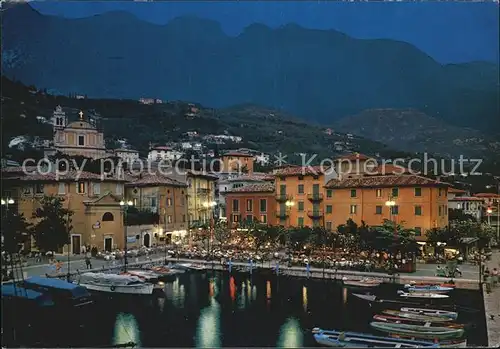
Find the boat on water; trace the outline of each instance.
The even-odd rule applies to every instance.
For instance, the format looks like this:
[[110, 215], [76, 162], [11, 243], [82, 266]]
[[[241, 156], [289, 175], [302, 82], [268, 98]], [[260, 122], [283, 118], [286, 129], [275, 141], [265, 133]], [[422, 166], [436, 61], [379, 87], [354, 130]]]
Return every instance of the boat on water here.
[[370, 325], [373, 328], [382, 332], [399, 335], [408, 336], [413, 338], [434, 340], [437, 339], [441, 340], [444, 339], [452, 339], [461, 338], [464, 333], [464, 328], [453, 328], [437, 326], [435, 327], [423, 325], [425, 326], [407, 324], [403, 324], [380, 322], [376, 322], [371, 322]]
[[441, 323], [453, 321], [451, 319], [442, 317], [424, 315], [405, 312], [393, 310], [383, 310], [382, 313], [386, 315], [402, 318], [408, 319], [412, 319], [417, 321], [421, 321], [431, 323]]
[[453, 311], [435, 309], [421, 308], [416, 308], [402, 307], [399, 311], [410, 313], [422, 315], [433, 316], [435, 316], [447, 318], [454, 320], [458, 319], [458, 313]]
[[149, 283], [153, 284], [154, 288], [154, 289], [158, 289], [162, 290], [165, 286], [164, 282], [159, 280], [159, 275], [156, 273], [152, 271], [138, 269], [131, 269], [133, 270], [128, 270], [125, 272], [120, 273], [120, 275], [125, 275], [136, 276], [148, 283]]
[[456, 285], [453, 283], [438, 283], [440, 284], [434, 283], [427, 283], [423, 282], [419, 283], [412, 281], [409, 284], [405, 285], [405, 288], [414, 287], [421, 287], [438, 286], [450, 288], [456, 288]]
[[1, 285], [1, 292], [2, 304], [4, 307], [7, 303], [11, 304], [15, 308], [25, 307], [28, 308], [47, 307], [51, 307], [55, 305], [55, 303], [49, 295], [18, 285], [13, 282], [7, 283]]
[[49, 278], [34, 276], [26, 279], [21, 283], [24, 288], [48, 295], [54, 302], [57, 306], [81, 307], [92, 304], [93, 302], [91, 295], [86, 288], [73, 283], [58, 279]]
[[375, 347], [400, 348], [435, 348], [439, 346], [431, 342], [421, 341], [417, 341], [409, 339], [376, 336], [370, 334], [351, 332], [346, 332], [331, 330], [325, 330], [318, 328], [314, 328], [312, 331], [315, 341], [322, 346], [335, 347], [371, 348]]
[[399, 296], [401, 297], [410, 298], [414, 298], [435, 299], [444, 299], [449, 298], [449, 296], [445, 294], [432, 293], [428, 292], [413, 292], [407, 293], [403, 291], [398, 291]]
[[173, 269], [177, 269], [186, 271], [190, 270], [191, 271], [204, 271], [206, 270], [206, 266], [204, 264], [196, 263], [176, 263], [178, 264], [174, 264], [170, 267]]
[[355, 287], [375, 287], [379, 286], [382, 282], [378, 280], [371, 278], [364, 278], [356, 280], [352, 279], [344, 278], [342, 280], [344, 285], [346, 286]]
[[[444, 294], [448, 293], [453, 290], [455, 289], [453, 288], [440, 286], [438, 285], [428, 285], [430, 286], [409, 287], [404, 287], [411, 293], [425, 293], [430, 292], [428, 293]], [[410, 285], [406, 285], [404, 286], [408, 286]]]
[[[465, 339], [453, 339], [449, 340], [446, 340], [432, 341], [432, 343], [436, 343], [441, 348], [466, 348], [467, 346], [467, 340]], [[412, 337], [391, 334], [389, 335], [393, 338], [402, 338], [410, 340], [416, 340], [414, 339], [416, 338]]]
[[167, 279], [174, 276], [181, 274], [185, 272], [185, 270], [178, 269], [174, 269], [169, 267], [163, 266], [152, 266], [147, 269], [147, 270], [151, 271], [157, 274], [160, 280], [163, 279]]
[[78, 280], [78, 284], [92, 291], [123, 294], [133, 294], [152, 295], [154, 287], [153, 283], [146, 282], [138, 276], [100, 273], [94, 273], [90, 272], [88, 273], [81, 274]]
[[463, 324], [452, 323], [434, 322], [429, 322], [417, 319], [407, 318], [395, 316], [385, 315], [374, 315], [373, 318], [374, 321], [381, 322], [401, 324], [410, 324], [424, 326], [437, 326], [453, 328], [464, 328]]

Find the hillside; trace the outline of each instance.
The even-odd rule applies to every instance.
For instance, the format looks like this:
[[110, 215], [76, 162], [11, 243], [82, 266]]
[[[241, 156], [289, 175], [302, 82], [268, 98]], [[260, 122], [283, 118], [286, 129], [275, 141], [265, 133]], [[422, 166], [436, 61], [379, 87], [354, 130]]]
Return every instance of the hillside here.
[[70, 19], [41, 15], [26, 4], [12, 5], [3, 12], [2, 45], [3, 73], [29, 84], [33, 84], [66, 94], [72, 92], [96, 98], [127, 98], [152, 97], [170, 100], [196, 101], [206, 106], [222, 108], [245, 103], [268, 106], [320, 124], [330, 124], [342, 117], [356, 114], [366, 109], [383, 108], [414, 108], [453, 125], [470, 127], [493, 133], [500, 129], [499, 106], [498, 66], [487, 63], [441, 65], [426, 54], [408, 43], [390, 40], [359, 40], [333, 30], [311, 30], [292, 24], [275, 29], [259, 24], [252, 24], [236, 37], [227, 36], [216, 21], [181, 16], [164, 26], [142, 21], [128, 13], [116, 12], [80, 19]]
[[355, 115], [343, 118], [335, 123], [335, 128], [344, 132], [350, 132], [359, 136], [378, 141], [395, 148], [407, 151], [432, 152], [445, 157], [464, 155], [465, 156], [479, 156], [480, 158], [500, 155], [500, 140], [470, 128], [463, 128], [450, 125], [440, 120], [413, 109], [370, 109]]
[[[290, 161], [301, 159], [296, 153], [318, 154], [318, 158], [330, 158], [348, 151], [355, 151], [390, 156], [395, 153], [383, 144], [358, 137], [349, 137], [343, 133], [326, 134], [323, 127], [307, 123], [291, 116], [272, 109], [251, 105], [241, 105], [223, 109], [214, 109], [196, 105], [198, 110], [193, 117], [187, 117], [190, 103], [179, 101], [172, 101], [161, 104], [145, 105], [133, 100], [76, 99], [65, 96], [54, 96], [2, 77], [2, 148], [5, 155], [10, 155], [19, 160], [30, 154], [7, 147], [13, 138], [23, 136], [32, 141], [36, 136], [48, 140], [52, 139], [52, 126], [42, 121], [49, 120], [55, 107], [59, 104], [63, 107], [70, 119], [76, 119], [79, 110], [83, 110], [85, 115], [94, 115], [99, 127], [103, 129], [108, 147], [118, 147], [117, 140], [126, 139], [131, 146], [139, 150], [143, 157], [147, 155], [150, 143], [163, 144], [170, 142], [178, 142], [187, 139], [186, 132], [197, 131], [200, 135], [213, 134], [228, 134], [242, 137], [243, 141], [237, 144], [211, 145], [217, 150], [245, 147], [272, 154], [282, 153], [287, 154]], [[335, 142], [344, 144], [341, 151], [334, 149]]]

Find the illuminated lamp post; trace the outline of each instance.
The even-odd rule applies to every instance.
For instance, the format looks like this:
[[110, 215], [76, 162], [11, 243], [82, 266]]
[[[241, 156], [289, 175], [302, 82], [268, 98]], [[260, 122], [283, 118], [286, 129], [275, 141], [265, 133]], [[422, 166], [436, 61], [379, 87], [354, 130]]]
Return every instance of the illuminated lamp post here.
[[128, 243], [127, 229], [126, 222], [126, 218], [129, 207], [133, 207], [133, 202], [131, 201], [122, 201], [124, 200], [120, 201], [120, 206], [122, 207], [123, 213], [124, 234], [124, 269], [125, 273], [127, 270], [128, 260], [128, 255], [127, 257], [128, 251], [128, 247], [127, 249]]

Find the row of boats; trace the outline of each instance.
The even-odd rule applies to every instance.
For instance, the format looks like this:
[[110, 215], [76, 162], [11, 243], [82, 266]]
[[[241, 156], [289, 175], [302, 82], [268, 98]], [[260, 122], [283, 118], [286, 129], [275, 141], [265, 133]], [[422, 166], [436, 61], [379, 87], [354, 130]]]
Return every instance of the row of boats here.
[[[378, 332], [382, 332], [386, 336], [380, 336], [367, 333], [347, 332], [317, 328], [313, 329], [314, 338], [318, 344], [331, 347], [381, 347], [404, 348], [431, 347], [466, 347], [466, 341], [463, 337], [467, 326], [457, 322], [458, 312], [446, 309], [433, 309], [424, 305], [420, 301], [420, 307], [418, 300], [444, 299], [449, 297], [448, 293], [454, 289], [454, 284], [413, 284], [405, 285], [405, 290], [398, 291], [399, 296], [405, 298], [412, 298], [417, 303], [411, 303], [405, 300], [383, 300], [373, 295], [352, 293], [358, 299], [369, 302], [371, 306], [375, 304], [388, 307], [374, 316], [369, 326]], [[359, 288], [370, 288], [375, 287], [378, 281], [365, 279], [356, 281], [344, 280], [344, 285]], [[388, 309], [396, 305], [400, 305], [395, 309]]]

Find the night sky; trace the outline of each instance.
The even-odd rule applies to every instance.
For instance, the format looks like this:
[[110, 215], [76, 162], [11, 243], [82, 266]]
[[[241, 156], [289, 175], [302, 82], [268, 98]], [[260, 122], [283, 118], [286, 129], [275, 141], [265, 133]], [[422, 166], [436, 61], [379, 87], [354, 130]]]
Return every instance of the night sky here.
[[110, 11], [124, 10], [135, 14], [138, 18], [158, 24], [164, 24], [173, 18], [184, 15], [190, 15], [217, 20], [228, 35], [238, 35], [242, 29], [252, 23], [263, 23], [274, 28], [292, 21], [307, 28], [328, 29], [336, 29], [357, 38], [386, 38], [405, 41], [413, 44], [441, 63], [456, 63], [481, 60], [499, 62], [499, 26], [498, 3], [434, 2], [404, 3], [387, 2], [367, 3], [353, 3], [326, 1], [280, 2], [269, 1], [263, 2], [240, 1], [224, 2], [159, 2], [151, 3], [102, 1], [56, 2], [46, 1], [44, 2], [31, 2], [32, 6], [42, 13], [63, 16], [70, 18], [85, 17]]

